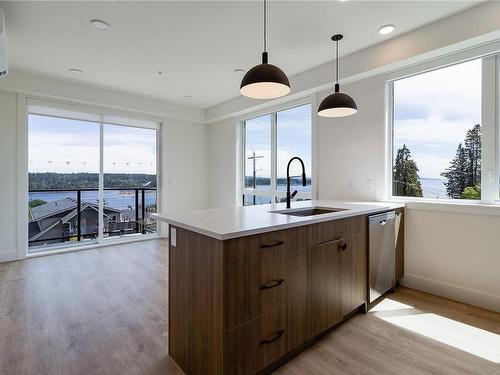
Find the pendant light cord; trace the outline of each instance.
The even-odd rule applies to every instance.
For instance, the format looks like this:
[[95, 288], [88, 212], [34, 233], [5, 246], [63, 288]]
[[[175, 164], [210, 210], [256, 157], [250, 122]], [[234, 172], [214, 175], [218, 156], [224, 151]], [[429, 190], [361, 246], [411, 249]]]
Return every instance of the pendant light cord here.
[[263, 4], [263, 8], [264, 26], [264, 52], [267, 52], [267, 2], [268, 1], [264, 0]]
[[339, 82], [339, 60], [338, 62], [339, 56], [339, 43], [340, 42], [336, 41], [336, 75], [335, 80], [337, 85]]

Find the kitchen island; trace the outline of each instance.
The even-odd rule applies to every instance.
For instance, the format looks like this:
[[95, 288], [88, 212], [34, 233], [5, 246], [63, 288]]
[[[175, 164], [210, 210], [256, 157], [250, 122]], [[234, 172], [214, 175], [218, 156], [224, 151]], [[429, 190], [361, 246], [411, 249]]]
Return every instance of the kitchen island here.
[[201, 210], [155, 215], [157, 219], [169, 223], [169, 354], [187, 374], [252, 374], [270, 371], [329, 332], [358, 311], [366, 311], [368, 270], [367, 215], [395, 210], [399, 217], [395, 247], [396, 255], [395, 281], [403, 276], [404, 235], [403, 226], [403, 205], [377, 202], [294, 201], [292, 209], [285, 209], [283, 204]]

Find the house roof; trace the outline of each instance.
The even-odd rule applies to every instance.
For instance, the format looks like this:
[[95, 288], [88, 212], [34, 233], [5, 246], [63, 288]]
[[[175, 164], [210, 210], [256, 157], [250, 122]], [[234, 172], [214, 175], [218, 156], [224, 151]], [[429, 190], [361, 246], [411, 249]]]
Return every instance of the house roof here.
[[42, 218], [51, 216], [57, 213], [63, 212], [69, 210], [75, 209], [77, 204], [76, 199], [71, 198], [67, 197], [62, 199], [57, 200], [48, 202], [44, 204], [31, 208], [32, 221], [36, 221], [42, 219]]
[[[37, 233], [30, 237], [30, 240], [35, 240], [37, 239], [60, 223], [66, 223], [72, 218], [77, 215], [76, 204], [76, 200], [71, 198], [67, 198], [57, 201], [49, 202], [52, 203], [62, 202], [60, 203], [51, 205], [54, 212], [50, 213], [50, 209], [40, 211], [44, 213], [44, 215], [32, 220], [32, 222], [36, 222], [36, 221], [44, 218], [48, 218], [52, 215], [66, 211], [70, 211], [62, 217], [56, 219], [51, 223]], [[91, 203], [82, 201], [81, 206], [81, 212], [87, 209], [91, 209], [98, 212], [98, 205]], [[105, 207], [106, 211], [118, 212], [122, 212], [122, 210], [117, 209], [109, 207]], [[34, 207], [34, 209], [40, 207], [50, 204], [48, 203], [40, 206]], [[65, 200], [74, 201], [72, 205]], [[111, 219], [111, 217], [105, 213], [104, 214], [107, 218]]]
[[[31, 208], [31, 221], [37, 221], [63, 212], [72, 210], [76, 210], [77, 206], [77, 200], [73, 198], [67, 197], [65, 198], [49, 202], [45, 204], [41, 205]], [[84, 208], [91, 207], [98, 209], [98, 204], [82, 201], [81, 204], [82, 211]], [[109, 211], [118, 212], [122, 212], [122, 210], [106, 206], [105, 209]]]

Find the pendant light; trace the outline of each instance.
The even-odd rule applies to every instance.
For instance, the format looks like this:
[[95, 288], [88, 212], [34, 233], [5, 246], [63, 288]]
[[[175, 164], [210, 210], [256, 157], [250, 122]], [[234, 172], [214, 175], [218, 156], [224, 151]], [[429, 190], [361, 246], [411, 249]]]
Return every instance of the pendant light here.
[[264, 17], [264, 50], [262, 54], [262, 64], [255, 66], [246, 73], [242, 80], [240, 87], [240, 93], [247, 97], [258, 99], [272, 99], [281, 97], [288, 94], [290, 91], [290, 84], [286, 75], [281, 69], [274, 65], [268, 63], [267, 42], [267, 1], [264, 0], [263, 19]]
[[319, 106], [318, 111], [318, 115], [324, 117], [341, 117], [353, 115], [357, 112], [357, 105], [353, 98], [346, 94], [340, 92], [339, 79], [339, 66], [338, 43], [343, 37], [342, 33], [331, 36], [331, 40], [336, 42], [336, 55], [335, 92], [324, 99]]

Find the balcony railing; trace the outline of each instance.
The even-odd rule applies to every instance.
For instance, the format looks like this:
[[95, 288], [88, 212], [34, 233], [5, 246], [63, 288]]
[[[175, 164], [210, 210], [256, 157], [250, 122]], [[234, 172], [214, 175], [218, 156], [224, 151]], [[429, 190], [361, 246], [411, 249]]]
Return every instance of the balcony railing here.
[[[28, 241], [30, 247], [34, 246], [49, 245], [67, 242], [95, 239], [99, 236], [99, 189], [29, 189], [29, 216]], [[156, 212], [157, 204], [156, 188], [104, 188], [103, 201], [103, 236], [108, 237], [152, 233], [156, 233], [156, 222], [150, 218], [152, 213]]]

